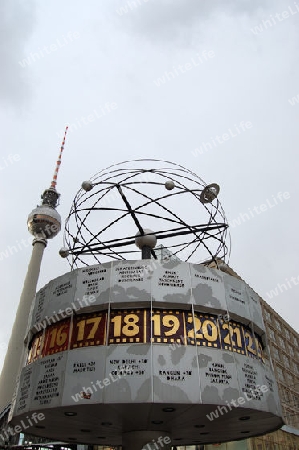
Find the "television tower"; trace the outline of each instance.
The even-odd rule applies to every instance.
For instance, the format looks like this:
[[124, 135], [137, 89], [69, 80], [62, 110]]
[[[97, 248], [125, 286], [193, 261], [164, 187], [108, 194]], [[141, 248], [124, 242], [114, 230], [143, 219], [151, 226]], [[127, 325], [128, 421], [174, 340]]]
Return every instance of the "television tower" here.
[[50, 188], [45, 190], [41, 196], [42, 204], [36, 208], [29, 214], [27, 222], [29, 232], [34, 236], [32, 244], [32, 252], [19, 303], [12, 331], [0, 378], [0, 412], [4, 410], [11, 402], [17, 381], [19, 370], [23, 365], [24, 353], [25, 348], [24, 343], [24, 339], [26, 331], [32, 303], [35, 296], [37, 283], [39, 278], [40, 268], [44, 250], [47, 245], [47, 240], [55, 237], [59, 232], [61, 228], [61, 219], [59, 214], [56, 209], [60, 195], [56, 190], [57, 177], [60, 166], [68, 127], [66, 127], [57, 162]]

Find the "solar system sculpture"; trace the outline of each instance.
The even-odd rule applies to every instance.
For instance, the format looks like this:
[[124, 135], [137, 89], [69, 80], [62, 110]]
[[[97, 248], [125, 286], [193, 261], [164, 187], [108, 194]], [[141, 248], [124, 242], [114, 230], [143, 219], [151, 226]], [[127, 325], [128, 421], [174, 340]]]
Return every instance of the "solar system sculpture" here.
[[22, 369], [12, 408], [12, 424], [17, 424], [30, 413], [43, 414], [44, 418], [39, 424], [33, 424], [27, 432], [66, 442], [120, 446], [126, 450], [168, 448], [175, 445], [207, 444], [242, 439], [275, 430], [282, 425], [281, 413], [276, 383], [266, 350], [265, 331], [258, 295], [244, 282], [222, 270], [229, 256], [228, 225], [218, 198], [219, 186], [214, 183], [208, 185], [191, 171], [171, 162], [152, 160], [139, 160], [112, 165], [83, 183], [74, 200], [65, 227], [64, 245], [59, 252], [61, 256], [68, 259], [71, 271], [51, 281], [36, 294], [26, 333], [28, 352], [26, 363]]
[[[207, 185], [192, 172], [179, 165], [169, 162], [150, 160], [140, 160], [121, 163], [103, 170], [88, 181], [82, 182], [82, 189], [77, 193], [67, 220], [65, 238], [67, 248], [61, 250], [62, 256], [70, 255], [71, 269], [81, 264], [100, 263], [108, 259], [123, 260], [136, 257], [139, 253], [136, 247], [136, 231], [141, 236], [150, 233], [143, 230], [153, 228], [152, 236], [183, 261], [227, 258], [228, 250], [225, 240], [228, 225], [218, 198], [219, 188], [217, 184]], [[151, 248], [151, 254], [155, 259], [155, 252]]]

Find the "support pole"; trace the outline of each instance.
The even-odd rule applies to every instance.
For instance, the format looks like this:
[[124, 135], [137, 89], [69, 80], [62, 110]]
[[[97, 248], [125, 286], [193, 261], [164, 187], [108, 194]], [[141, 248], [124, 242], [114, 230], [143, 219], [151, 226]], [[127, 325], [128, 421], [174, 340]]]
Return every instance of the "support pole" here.
[[25, 351], [24, 342], [25, 334], [27, 330], [28, 320], [30, 314], [32, 303], [36, 293], [36, 288], [39, 276], [41, 263], [44, 250], [47, 244], [47, 239], [40, 237], [33, 239], [33, 245], [31, 257], [26, 275], [20, 300], [10, 338], [0, 378], [0, 412], [11, 402], [15, 387], [17, 377], [19, 373], [20, 365], [23, 366], [24, 349]]
[[150, 247], [145, 245], [145, 246], [142, 247], [142, 259], [151, 259], [151, 249]]
[[171, 439], [169, 433], [162, 431], [135, 431], [131, 432], [123, 433], [122, 446], [122, 450], [158, 450], [156, 449], [171, 450], [171, 442], [169, 443]]

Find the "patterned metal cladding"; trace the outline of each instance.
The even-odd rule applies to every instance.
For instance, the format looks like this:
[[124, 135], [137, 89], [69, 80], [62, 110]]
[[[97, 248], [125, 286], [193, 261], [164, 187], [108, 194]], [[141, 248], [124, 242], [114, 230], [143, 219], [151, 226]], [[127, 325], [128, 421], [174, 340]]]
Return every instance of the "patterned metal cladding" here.
[[[65, 438], [67, 433], [87, 442], [97, 442], [95, 434], [83, 438], [80, 429], [91, 429], [93, 423], [115, 423], [109, 432], [109, 442], [121, 442], [121, 433], [138, 429], [153, 429], [160, 424], [173, 436], [177, 434], [179, 419], [185, 436], [181, 442], [189, 443], [188, 438], [196, 432], [195, 424], [198, 417], [204, 417], [207, 429], [216, 425], [207, 416], [219, 407], [223, 407], [227, 414], [218, 414], [219, 440], [241, 439], [242, 416], [250, 418], [250, 436], [277, 428], [282, 424], [280, 404], [274, 374], [264, 355], [265, 328], [257, 294], [242, 281], [215, 269], [177, 261], [159, 263], [154, 260], [113, 262], [75, 270], [53, 280], [37, 293], [29, 324], [27, 340], [30, 348], [27, 364], [22, 370], [13, 409], [13, 422], [18, 423], [29, 411], [45, 411], [45, 430], [30, 429], [35, 434]], [[72, 427], [60, 411], [85, 412], [79, 426], [74, 419]], [[174, 409], [170, 420], [159, 419], [164, 408]], [[58, 415], [63, 426], [56, 433], [48, 430], [55, 428]], [[213, 437], [205, 432], [204, 443], [213, 442]], [[230, 428], [225, 424], [228, 419], [235, 423]], [[129, 420], [127, 411], [134, 415], [134, 420]]]

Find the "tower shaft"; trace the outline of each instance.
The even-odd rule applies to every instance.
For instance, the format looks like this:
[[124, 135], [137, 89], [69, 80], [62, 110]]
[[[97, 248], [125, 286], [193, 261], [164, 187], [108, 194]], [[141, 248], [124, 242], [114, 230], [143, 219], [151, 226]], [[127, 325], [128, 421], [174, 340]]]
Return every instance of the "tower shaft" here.
[[33, 300], [35, 296], [37, 283], [39, 278], [40, 268], [44, 250], [47, 244], [47, 240], [43, 238], [34, 238], [32, 252], [20, 300], [10, 338], [0, 378], [0, 412], [10, 403], [12, 399], [19, 370], [22, 365], [25, 350], [24, 341], [25, 334], [27, 330], [28, 318], [30, 313]]
[[146, 431], [137, 431], [124, 433], [123, 435], [122, 450], [154, 450], [158, 449], [169, 450], [171, 449], [169, 434], [163, 431]]

